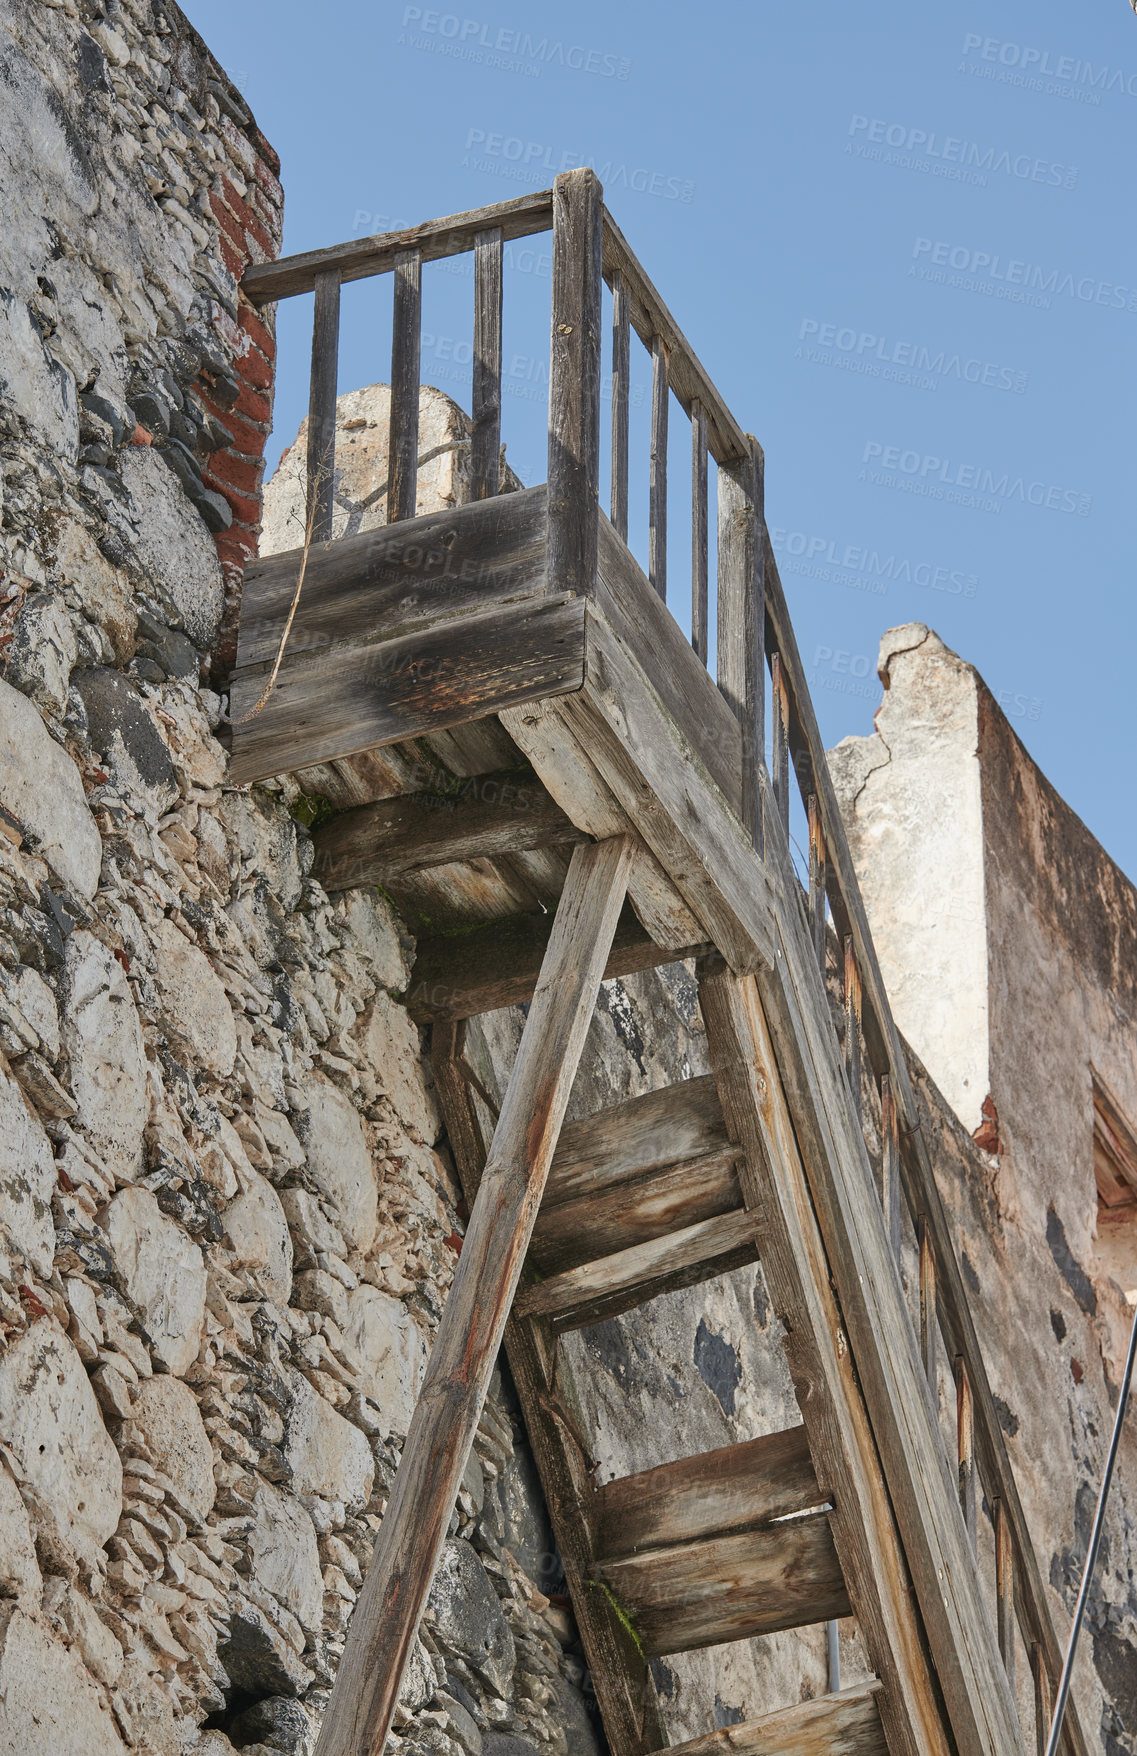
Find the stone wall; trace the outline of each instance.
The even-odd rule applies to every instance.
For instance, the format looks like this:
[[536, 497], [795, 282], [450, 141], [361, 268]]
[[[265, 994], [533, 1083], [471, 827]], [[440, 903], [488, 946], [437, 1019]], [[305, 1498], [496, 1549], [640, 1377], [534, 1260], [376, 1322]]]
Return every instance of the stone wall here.
[[[0, 241], [0, 446], [3, 675], [0, 679], [0, 1749], [18, 1756], [309, 1751], [390, 1484], [419, 1378], [461, 1243], [456, 1192], [419, 1035], [397, 1002], [414, 946], [374, 892], [328, 898], [310, 876], [312, 845], [278, 789], [229, 789], [210, 665], [223, 670], [241, 564], [256, 542], [261, 451], [271, 412], [272, 336], [236, 292], [245, 257], [276, 250], [281, 217], [275, 160], [236, 92], [169, 0], [23, 6], [0, 0], [5, 107], [0, 173], [8, 224]], [[479, 1431], [393, 1745], [450, 1756], [590, 1756], [597, 1749], [579, 1649], [508, 1381], [499, 1377]]]
[[[885, 692], [873, 735], [840, 743], [829, 756], [878, 952], [899, 1025], [928, 1069], [920, 1071], [938, 1177], [950, 1215], [1011, 1457], [1060, 1634], [1074, 1605], [1137, 1292], [1137, 1224], [1134, 1208], [1100, 1209], [1095, 1174], [1094, 1085], [1103, 1085], [1131, 1127], [1137, 1117], [1137, 891], [1041, 774], [977, 673], [920, 624], [885, 634], [879, 664]], [[1084, 1724], [1110, 1756], [1137, 1751], [1137, 1421], [1129, 1418], [1078, 1677]], [[955, 1404], [946, 1369], [939, 1386], [945, 1417]]]

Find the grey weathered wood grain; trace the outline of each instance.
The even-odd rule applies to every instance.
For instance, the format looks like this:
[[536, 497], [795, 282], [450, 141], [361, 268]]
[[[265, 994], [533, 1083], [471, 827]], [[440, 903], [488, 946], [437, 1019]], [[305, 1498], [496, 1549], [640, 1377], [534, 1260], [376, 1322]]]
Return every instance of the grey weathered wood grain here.
[[602, 296], [601, 264], [603, 191], [594, 173], [587, 168], [559, 174], [553, 190], [552, 326], [549, 387], [548, 453], [548, 575], [551, 590], [590, 595], [595, 574], [598, 519]]
[[499, 225], [477, 233], [475, 240], [474, 313], [471, 452], [471, 499], [478, 500], [497, 494], [499, 486], [501, 408], [503, 269], [503, 234]]
[[977, 1506], [974, 1449], [974, 1405], [970, 1382], [965, 1363], [961, 1357], [957, 1357], [954, 1368], [957, 1398], [957, 1445], [958, 1481], [961, 1509], [973, 1554], [977, 1549]]
[[825, 1513], [815, 1517], [736, 1534], [725, 1535], [598, 1562], [598, 1572], [629, 1615], [645, 1652], [652, 1656], [690, 1651], [848, 1615], [849, 1602]]
[[833, 1694], [816, 1698], [751, 1721], [725, 1727], [710, 1734], [673, 1747], [671, 1756], [887, 1756], [887, 1748], [876, 1704], [880, 1686], [876, 1678]]
[[600, 1556], [626, 1555], [762, 1525], [821, 1506], [825, 1502], [817, 1483], [805, 1428], [798, 1426], [741, 1443], [727, 1446], [606, 1483], [596, 1491], [596, 1546]]
[[701, 401], [695, 401], [691, 417], [692, 449], [692, 586], [691, 643], [700, 661], [707, 665], [709, 650], [709, 550], [707, 417]]
[[332, 268], [317, 276], [315, 288], [306, 464], [306, 529], [313, 544], [326, 542], [331, 536], [335, 459], [336, 409], [340, 299], [339, 272]]
[[784, 831], [788, 836], [789, 826], [790, 794], [789, 708], [780, 652], [775, 651], [771, 656], [771, 777], [775, 806], [779, 814]]
[[556, 1274], [649, 1241], [674, 1234], [684, 1227], [737, 1210], [742, 1204], [734, 1150], [723, 1152], [607, 1179], [598, 1174], [587, 1193], [553, 1204], [552, 1181], [534, 1232], [530, 1255], [543, 1275]]
[[[456, 937], [420, 936], [406, 1003], [411, 1015], [417, 1022], [469, 1018], [479, 1013], [525, 1002], [532, 994], [550, 932], [547, 915], [533, 913], [471, 931]], [[674, 961], [676, 953], [662, 949], [650, 939], [629, 907], [622, 916], [605, 970], [606, 979]], [[698, 954], [699, 947], [690, 947], [685, 955]]]
[[575, 853], [464, 1240], [365, 1583], [350, 1621], [344, 1653], [317, 1744], [319, 1756], [379, 1756], [387, 1735], [498, 1352], [625, 894], [631, 844], [621, 839], [580, 848]]
[[844, 943], [843, 982], [845, 1020], [844, 1063], [850, 1094], [858, 1122], [862, 1117], [862, 989], [851, 935], [847, 936]]
[[471, 777], [446, 791], [413, 794], [369, 804], [340, 815], [315, 832], [313, 873], [326, 890], [336, 890], [364, 884], [387, 883], [390, 878], [413, 868], [483, 858], [554, 844], [570, 844], [586, 839], [554, 803], [531, 772], [508, 772]]
[[671, 387], [688, 416], [695, 400], [701, 401], [708, 414], [708, 443], [719, 464], [741, 461], [747, 456], [749, 444], [706, 371], [610, 214], [604, 211], [604, 273], [610, 284], [617, 272], [623, 275], [632, 326], [650, 352], [654, 336], [662, 336], [671, 353]]
[[387, 521], [389, 525], [415, 516], [417, 504], [418, 443], [420, 386], [422, 252], [415, 248], [403, 251], [395, 258], [392, 343]]
[[649, 580], [658, 597], [666, 602], [667, 588], [667, 457], [669, 401], [669, 354], [666, 342], [659, 336], [654, 336], [652, 346], [652, 393], [649, 471], [649, 526], [648, 530]]
[[809, 874], [808, 909], [812, 936], [819, 967], [824, 971], [825, 967], [827, 943], [826, 886], [826, 862], [824, 836], [821, 827], [816, 794], [810, 791], [807, 803], [807, 811], [809, 842]]
[[337, 269], [344, 283], [391, 271], [399, 254], [409, 249], [417, 249], [426, 262], [470, 251], [479, 232], [498, 227], [507, 241], [549, 229], [552, 216], [552, 191], [544, 190], [506, 202], [437, 219], [404, 230], [362, 238], [260, 264], [250, 264], [242, 279], [242, 290], [256, 306], [312, 290], [319, 273]]
[[[295, 770], [386, 743], [406, 740], [529, 700], [581, 687], [585, 641], [584, 606], [577, 598], [534, 596], [522, 602], [485, 610], [376, 644], [350, 644], [300, 655], [283, 667], [264, 710], [247, 725], [234, 728], [230, 778], [235, 784]], [[231, 681], [231, 698], [236, 715], [251, 708], [261, 691], [255, 673], [242, 672]]]
[[700, 972], [700, 997], [713, 1068], [729, 1130], [746, 1152], [740, 1175], [751, 1183], [764, 1212], [762, 1268], [774, 1307], [786, 1327], [785, 1350], [821, 1489], [833, 1500], [832, 1529], [845, 1580], [870, 1658], [884, 1685], [881, 1710], [894, 1756], [947, 1756], [950, 1746], [942, 1724], [936, 1681], [928, 1661], [899, 1537], [830, 1275], [771, 1036], [753, 979], [738, 979], [713, 959]]
[[728, 467], [719, 464], [718, 487], [717, 671], [719, 688], [738, 726], [740, 742], [739, 811], [756, 850], [762, 853], [763, 837], [759, 778], [764, 759], [765, 721], [763, 487], [763, 454], [756, 440], [748, 436], [745, 457]]
[[882, 1207], [893, 1256], [899, 1268], [901, 1257], [901, 1168], [898, 1112], [893, 1096], [890, 1077], [886, 1073], [881, 1079], [880, 1091], [881, 1095]]
[[642, 1094], [564, 1125], [547, 1188], [550, 1202], [562, 1202], [599, 1192], [626, 1178], [636, 1179], [648, 1171], [674, 1163], [725, 1152], [731, 1149], [714, 1080], [706, 1074]]
[[666, 1293], [718, 1276], [757, 1259], [760, 1216], [745, 1209], [702, 1220], [545, 1279], [519, 1294], [518, 1315], [548, 1318], [556, 1332], [572, 1330], [611, 1318]]
[[621, 273], [617, 270], [611, 279], [613, 321], [612, 334], [612, 409], [610, 514], [612, 525], [626, 543], [628, 534], [628, 465], [629, 419], [630, 329], [627, 298]]

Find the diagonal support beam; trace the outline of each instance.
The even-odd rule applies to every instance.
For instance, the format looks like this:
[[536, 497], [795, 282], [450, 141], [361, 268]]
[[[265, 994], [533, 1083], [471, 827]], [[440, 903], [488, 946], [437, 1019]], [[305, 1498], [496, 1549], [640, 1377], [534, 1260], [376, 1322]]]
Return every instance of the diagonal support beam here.
[[633, 855], [632, 839], [619, 837], [575, 850], [473, 1211], [368, 1574], [349, 1627], [345, 1651], [317, 1746], [317, 1756], [380, 1756], [442, 1547], [526, 1253], [626, 891]]

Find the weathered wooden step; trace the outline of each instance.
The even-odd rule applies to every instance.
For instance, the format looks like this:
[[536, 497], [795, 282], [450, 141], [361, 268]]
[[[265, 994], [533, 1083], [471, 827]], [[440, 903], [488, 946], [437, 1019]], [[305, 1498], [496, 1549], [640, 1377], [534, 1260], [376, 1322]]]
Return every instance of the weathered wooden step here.
[[825, 1509], [799, 1517], [791, 1515], [817, 1505], [821, 1496], [800, 1428], [781, 1434], [703, 1455], [613, 1483], [598, 1491], [597, 1574], [631, 1619], [642, 1648], [650, 1656], [726, 1643], [847, 1615], [850, 1608]]
[[598, 1553], [610, 1556], [632, 1554], [644, 1548], [668, 1546], [765, 1524], [823, 1505], [804, 1427], [800, 1425], [608, 1482], [595, 1491], [594, 1515]]
[[668, 1756], [887, 1756], [887, 1748], [876, 1703], [881, 1683], [876, 1679], [749, 1721], [727, 1727], [672, 1748]]
[[622, 1313], [658, 1296], [727, 1272], [757, 1259], [760, 1216], [751, 1210], [737, 1209], [601, 1258], [533, 1285], [520, 1294], [516, 1302], [518, 1316], [546, 1316], [558, 1331], [576, 1329]]
[[456, 783], [454, 793], [420, 792], [364, 805], [339, 816], [316, 831], [313, 874], [328, 891], [377, 883], [385, 884], [412, 869], [531, 851], [548, 846], [571, 844], [588, 839], [557, 806], [530, 770], [473, 776]]
[[728, 1140], [712, 1079], [698, 1077], [634, 1099], [565, 1126], [531, 1247], [531, 1259], [545, 1276], [556, 1275], [740, 1209], [743, 1200], [736, 1168], [737, 1150]]
[[[457, 935], [421, 936], [406, 1004], [416, 1022], [468, 1018], [485, 1011], [518, 1004], [531, 998], [551, 931], [551, 917], [546, 914], [529, 914]], [[708, 947], [688, 947], [679, 951], [662, 949], [649, 938], [630, 906], [625, 906], [604, 972], [605, 980], [704, 953]]]

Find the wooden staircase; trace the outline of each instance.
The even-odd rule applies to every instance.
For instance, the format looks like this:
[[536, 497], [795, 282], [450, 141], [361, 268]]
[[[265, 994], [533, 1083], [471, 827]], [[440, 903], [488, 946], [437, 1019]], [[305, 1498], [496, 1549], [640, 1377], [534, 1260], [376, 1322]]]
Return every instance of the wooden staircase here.
[[[233, 737], [236, 778], [306, 770], [350, 809], [317, 832], [317, 874], [329, 889], [383, 882], [411, 921], [444, 905], [448, 930], [423, 930], [407, 1005], [432, 1031], [433, 1071], [471, 1214], [463, 1249], [318, 1745], [319, 1756], [377, 1756], [384, 1744], [495, 1360], [504, 1338], [612, 1752], [638, 1756], [669, 1747], [652, 1660], [854, 1614], [875, 1678], [680, 1745], [685, 1756], [715, 1752], [1013, 1756], [1042, 1742], [1059, 1653], [831, 787], [763, 516], [761, 450], [740, 430], [604, 207], [596, 178], [581, 170], [538, 197], [247, 271], [245, 289], [257, 302], [317, 289], [309, 507], [315, 536], [327, 535], [335, 400], [334, 323], [340, 279], [395, 273], [390, 527], [312, 548], [295, 643], [264, 716]], [[579, 1393], [561, 1336], [758, 1259], [781, 1324], [801, 1425], [597, 1486]], [[683, 959], [693, 960], [712, 1071], [565, 1125], [564, 1117], [602, 979]], [[476, 501], [413, 520], [419, 274], [431, 257], [474, 249]], [[502, 240], [552, 226], [553, 296], [548, 485], [497, 498]], [[666, 607], [666, 418], [674, 398], [692, 422], [692, 639], [686, 640]], [[258, 698], [303, 565], [298, 552], [270, 558], [248, 579], [233, 710]], [[654, 390], [649, 577], [627, 550], [628, 338], [633, 327], [652, 354]], [[468, 1020], [519, 1001], [529, 1010], [504, 1092], [470, 1058]], [[611, 520], [597, 504], [603, 282], [612, 290], [613, 434]], [[719, 466], [717, 680], [708, 676], [708, 450]], [[788, 841], [791, 773], [809, 815], [809, 891], [794, 874]], [[938, 1348], [946, 1345], [955, 1376], [957, 1444], [945, 1453], [936, 1398]], [[902, 1232], [910, 1225], [920, 1253], [920, 1313], [914, 1326], [898, 1269]], [[992, 1515], [996, 1590], [989, 1606], [976, 1550], [978, 1486]], [[836, 1031], [823, 971], [837, 945], [846, 1016]], [[418, 772], [427, 746], [447, 782], [423, 789], [390, 777]], [[1033, 1668], [1034, 1699], [1016, 1694], [1015, 1655], [1021, 1646]], [[1063, 1746], [1073, 1756], [1087, 1749], [1072, 1713]], [[773, 740], [765, 753], [765, 666], [769, 665]]]

